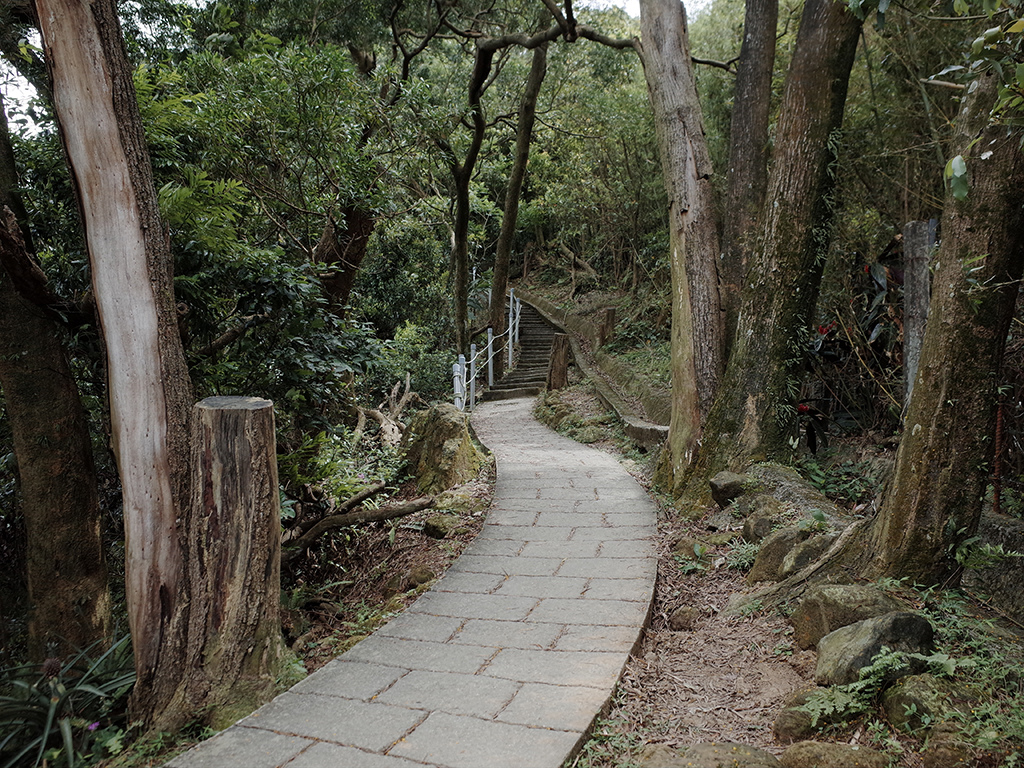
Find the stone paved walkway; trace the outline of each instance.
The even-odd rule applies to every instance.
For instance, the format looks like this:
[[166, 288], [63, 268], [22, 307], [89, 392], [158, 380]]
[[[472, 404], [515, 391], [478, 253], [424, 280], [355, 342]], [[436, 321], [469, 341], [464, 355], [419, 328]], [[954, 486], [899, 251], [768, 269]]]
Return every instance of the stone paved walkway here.
[[532, 419], [533, 398], [480, 404], [471, 421], [480, 439], [497, 457], [497, 484], [493, 508], [481, 533], [443, 578], [406, 611], [359, 644], [247, 718], [171, 762], [168, 768], [416, 768], [557, 768], [576, 751], [609, 698], [646, 621], [653, 594], [656, 564], [652, 543], [656, 510], [645, 493], [611, 456], [561, 437]]

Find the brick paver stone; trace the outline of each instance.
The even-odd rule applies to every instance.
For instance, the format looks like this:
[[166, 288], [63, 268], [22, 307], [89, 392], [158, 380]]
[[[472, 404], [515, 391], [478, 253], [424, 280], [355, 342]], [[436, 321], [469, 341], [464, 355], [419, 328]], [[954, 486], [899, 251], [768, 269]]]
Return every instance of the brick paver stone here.
[[559, 768], [579, 747], [610, 696], [645, 623], [653, 594], [656, 563], [652, 539], [656, 529], [655, 508], [645, 493], [611, 456], [561, 437], [532, 419], [533, 399], [513, 399], [482, 403], [471, 418], [478, 437], [495, 454], [498, 474], [495, 500], [482, 533], [444, 577], [409, 609], [331, 663], [240, 722], [167, 764], [172, 768]]

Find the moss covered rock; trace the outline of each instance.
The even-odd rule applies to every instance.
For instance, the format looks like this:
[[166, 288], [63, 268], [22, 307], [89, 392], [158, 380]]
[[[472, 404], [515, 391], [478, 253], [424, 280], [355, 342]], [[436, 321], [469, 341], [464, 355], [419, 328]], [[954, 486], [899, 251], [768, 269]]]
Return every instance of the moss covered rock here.
[[443, 402], [415, 415], [407, 430], [404, 441], [407, 462], [416, 479], [419, 492], [426, 494], [435, 494], [476, 477], [485, 459], [474, 443], [470, 434], [467, 415], [449, 404]]

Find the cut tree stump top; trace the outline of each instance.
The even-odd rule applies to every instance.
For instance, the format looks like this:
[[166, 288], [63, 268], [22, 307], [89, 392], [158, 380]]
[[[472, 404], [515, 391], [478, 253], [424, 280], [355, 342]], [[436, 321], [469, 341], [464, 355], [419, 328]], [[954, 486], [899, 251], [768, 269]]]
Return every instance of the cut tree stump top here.
[[612, 456], [561, 437], [532, 419], [533, 398], [482, 403], [472, 417], [474, 429], [497, 458], [497, 483], [493, 506], [479, 536], [436, 585], [390, 623], [250, 716], [171, 762], [167, 768], [336, 768], [415, 768], [559, 768], [582, 744], [610, 696], [648, 618], [656, 576], [656, 511], [647, 494]]

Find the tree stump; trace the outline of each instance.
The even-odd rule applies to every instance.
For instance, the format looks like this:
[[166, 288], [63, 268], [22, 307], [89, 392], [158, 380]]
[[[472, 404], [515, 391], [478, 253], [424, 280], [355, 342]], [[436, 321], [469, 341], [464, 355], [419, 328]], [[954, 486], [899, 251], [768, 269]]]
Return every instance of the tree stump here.
[[571, 351], [568, 334], [555, 334], [553, 338], [547, 381], [547, 389], [556, 390], [568, 386], [568, 367], [571, 355]]
[[209, 712], [206, 721], [215, 728], [222, 728], [254, 710], [277, 692], [278, 682], [289, 660], [280, 631], [280, 502], [276, 461], [273, 404], [267, 400], [249, 397], [209, 397], [193, 407], [192, 459], [193, 471], [192, 500], [184, 538], [189, 600], [189, 699]]

